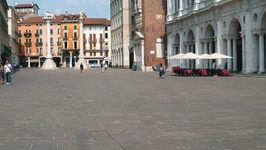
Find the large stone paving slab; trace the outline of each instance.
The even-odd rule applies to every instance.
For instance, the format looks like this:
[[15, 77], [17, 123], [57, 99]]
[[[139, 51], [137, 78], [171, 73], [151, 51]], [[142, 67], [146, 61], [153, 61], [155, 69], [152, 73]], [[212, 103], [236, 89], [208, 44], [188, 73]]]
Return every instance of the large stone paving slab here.
[[101, 69], [89, 69], [80, 74], [79, 70], [65, 69], [52, 70], [30, 69], [18, 70], [12, 77], [13, 85], [0, 85], [0, 150], [94, 150], [199, 150], [266, 150], [266, 78], [236, 76], [224, 77], [185, 77], [173, 76], [168, 72], [165, 79], [158, 79], [158, 72], [135, 72], [130, 70], [110, 69], [108, 73], [101, 73]]

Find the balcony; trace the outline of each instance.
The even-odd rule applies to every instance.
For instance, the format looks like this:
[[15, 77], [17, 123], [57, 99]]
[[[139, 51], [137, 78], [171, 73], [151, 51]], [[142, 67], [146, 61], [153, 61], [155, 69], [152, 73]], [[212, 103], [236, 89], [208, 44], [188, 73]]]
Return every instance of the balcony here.
[[24, 37], [29, 38], [32, 36], [32, 33], [26, 33], [28, 32], [24, 33]]
[[22, 37], [22, 34], [20, 33], [17, 34], [19, 39], [20, 38]]
[[85, 44], [87, 43], [87, 39], [85, 37], [83, 40], [84, 45]]
[[31, 47], [32, 45], [32, 43], [30, 42], [25, 42], [25, 46], [27, 47]]
[[44, 45], [43, 44], [42, 42], [35, 42], [36, 47], [40, 47]]
[[73, 40], [78, 40], [78, 37], [74, 37]]
[[35, 33], [35, 37], [39, 37], [39, 33]]
[[63, 40], [68, 40], [68, 37], [64, 37]]
[[105, 39], [101, 38], [99, 38], [99, 42], [102, 43], [106, 42], [105, 41]]
[[97, 43], [97, 39], [89, 39], [89, 43]]
[[50, 46], [54, 46], [54, 43], [50, 43]]
[[61, 46], [61, 42], [57, 42], [57, 46]]

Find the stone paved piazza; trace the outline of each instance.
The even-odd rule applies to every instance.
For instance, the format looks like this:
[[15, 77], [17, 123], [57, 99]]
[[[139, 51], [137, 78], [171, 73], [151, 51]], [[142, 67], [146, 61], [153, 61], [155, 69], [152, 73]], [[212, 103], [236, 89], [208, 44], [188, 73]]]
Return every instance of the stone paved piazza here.
[[168, 71], [166, 79], [158, 79], [158, 72], [135, 72], [130, 70], [110, 69], [108, 73], [101, 73], [100, 69], [89, 69], [80, 74], [79, 70], [65, 69], [52, 70], [32, 69], [25, 68], [18, 71], [12, 76], [13, 85], [0, 85], [0, 150], [266, 150], [266, 78], [233, 76], [227, 77], [185, 77], [171, 76]]

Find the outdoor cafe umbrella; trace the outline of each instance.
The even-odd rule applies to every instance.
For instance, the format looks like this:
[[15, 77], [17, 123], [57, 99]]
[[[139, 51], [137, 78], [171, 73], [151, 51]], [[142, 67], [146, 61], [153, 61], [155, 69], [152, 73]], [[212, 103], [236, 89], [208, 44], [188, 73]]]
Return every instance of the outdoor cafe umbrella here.
[[182, 53], [181, 53], [168, 57], [170, 59], [180, 59], [185, 55]]
[[210, 55], [209, 59], [222, 59], [233, 58], [230, 56], [218, 53], [214, 53]]
[[[187, 59], [191, 60], [194, 59], [198, 59], [203, 58], [201, 56], [192, 52], [189, 52], [185, 54], [184, 55], [182, 58], [179, 59]], [[189, 63], [190, 67], [188, 68], [191, 68], [191, 63]]]
[[203, 58], [199, 55], [192, 52], [191, 52], [184, 54], [182, 58], [180, 59], [199, 59]]
[[[216, 59], [214, 60], [221, 59], [229, 59], [233, 58], [233, 57], [226, 55], [218, 53], [212, 53], [214, 54], [210, 54], [210, 56], [206, 59]], [[216, 64], [216, 63], [215, 62], [215, 64]]]

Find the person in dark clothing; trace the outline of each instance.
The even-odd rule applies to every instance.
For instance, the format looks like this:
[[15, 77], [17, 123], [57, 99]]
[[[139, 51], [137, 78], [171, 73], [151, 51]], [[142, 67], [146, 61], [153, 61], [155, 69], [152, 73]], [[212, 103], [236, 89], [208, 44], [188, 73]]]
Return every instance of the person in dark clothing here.
[[83, 64], [81, 62], [80, 67], [80, 73], [82, 73], [83, 69]]

